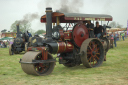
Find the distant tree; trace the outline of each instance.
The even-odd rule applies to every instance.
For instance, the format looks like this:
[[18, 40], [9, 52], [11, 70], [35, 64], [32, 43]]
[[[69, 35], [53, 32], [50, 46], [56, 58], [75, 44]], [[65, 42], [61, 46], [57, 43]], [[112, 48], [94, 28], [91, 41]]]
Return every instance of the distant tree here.
[[20, 24], [21, 26], [20, 25], [21, 29], [20, 27], [21, 32], [29, 31], [30, 33], [32, 31], [31, 24], [32, 23], [23, 23], [25, 24]]
[[5, 29], [0, 32], [6, 32], [8, 30]]
[[114, 21], [110, 23], [109, 26], [113, 28], [116, 28], [116, 22]]
[[[13, 32], [17, 32], [17, 28], [16, 25], [20, 22], [16, 21], [11, 25], [10, 31], [11, 30]], [[21, 26], [20, 27], [21, 29]]]
[[11, 26], [10, 30], [13, 32], [17, 32], [17, 24], [19, 23], [19, 27], [21, 32], [23, 32], [27, 31], [32, 32], [31, 25], [31, 23], [30, 22], [24, 23], [20, 23], [18, 22], [20, 21], [15, 21]]
[[120, 24], [115, 22], [115, 21], [112, 22], [108, 25], [113, 28], [122, 28], [122, 24], [121, 26]]
[[37, 34], [41, 34], [47, 32], [43, 30], [38, 30], [34, 33]]
[[122, 24], [121, 26], [118, 22], [116, 27], [118, 28], [122, 28]]

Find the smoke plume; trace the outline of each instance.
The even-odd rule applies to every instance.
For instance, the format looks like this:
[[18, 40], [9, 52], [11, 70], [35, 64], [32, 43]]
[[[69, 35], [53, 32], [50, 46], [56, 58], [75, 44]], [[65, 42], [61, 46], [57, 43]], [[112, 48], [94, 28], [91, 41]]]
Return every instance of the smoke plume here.
[[39, 19], [40, 16], [36, 13], [31, 14], [29, 13], [30, 14], [26, 14], [22, 17], [24, 18], [20, 20], [19, 21], [20, 24], [25, 24], [31, 22], [36, 19]]
[[83, 2], [82, 4], [83, 0], [70, 0], [72, 1], [68, 0], [65, 0], [65, 4], [63, 0], [61, 0], [60, 4], [60, 8], [59, 11], [61, 12], [72, 13], [76, 12], [75, 13], [79, 12], [80, 8], [83, 6]]
[[[61, 11], [59, 12], [72, 13], [76, 13], [80, 11], [80, 10], [83, 6], [83, 0], [55, 0], [57, 1], [49, 0], [45, 0], [45, 6], [48, 7], [53, 7], [51, 8]], [[44, 3], [44, 1], [41, 1], [41, 3]], [[41, 4], [40, 3], [40, 5], [41, 5]], [[39, 5], [39, 7], [40, 7], [40, 6]]]

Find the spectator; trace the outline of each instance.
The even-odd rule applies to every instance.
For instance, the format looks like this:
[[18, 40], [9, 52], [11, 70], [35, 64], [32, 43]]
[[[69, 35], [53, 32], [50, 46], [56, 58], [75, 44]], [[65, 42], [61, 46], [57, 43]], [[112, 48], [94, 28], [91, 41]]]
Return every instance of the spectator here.
[[3, 41], [1, 44], [1, 48], [5, 48], [4, 47]]
[[13, 44], [13, 42], [11, 39], [9, 44], [11, 44], [9, 45]]
[[114, 39], [114, 35], [112, 31], [111, 38], [112, 39]]
[[2, 42], [0, 40], [0, 47], [1, 49], [1, 44]]
[[123, 40], [124, 42], [124, 37], [125, 35], [126, 34], [122, 33], [121, 34]]
[[6, 48], [6, 42], [4, 40], [3, 45], [4, 43], [4, 48]]
[[109, 33], [107, 33], [107, 38], [109, 38]]
[[121, 32], [120, 34], [120, 41], [121, 39]]
[[119, 40], [119, 36], [118, 32], [116, 33], [117, 41]]
[[127, 38], [127, 33], [125, 33], [125, 38]]
[[114, 42], [116, 48], [117, 46], [116, 42], [117, 38], [116, 34], [114, 32], [113, 38], [114, 36]]

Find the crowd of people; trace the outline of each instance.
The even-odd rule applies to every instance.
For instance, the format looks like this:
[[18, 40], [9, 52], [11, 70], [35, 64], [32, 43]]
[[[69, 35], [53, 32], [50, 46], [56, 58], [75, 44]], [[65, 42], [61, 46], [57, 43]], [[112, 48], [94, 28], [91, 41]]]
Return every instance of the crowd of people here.
[[0, 41], [0, 48], [9, 48], [9, 45], [13, 43], [14, 42], [10, 41], [6, 40], [8, 41]]
[[119, 33], [117, 32], [112, 32], [111, 34], [107, 34], [107, 36], [109, 39], [113, 39], [115, 47], [117, 47], [116, 41], [123, 40], [123, 41], [127, 38], [127, 34], [124, 32]]

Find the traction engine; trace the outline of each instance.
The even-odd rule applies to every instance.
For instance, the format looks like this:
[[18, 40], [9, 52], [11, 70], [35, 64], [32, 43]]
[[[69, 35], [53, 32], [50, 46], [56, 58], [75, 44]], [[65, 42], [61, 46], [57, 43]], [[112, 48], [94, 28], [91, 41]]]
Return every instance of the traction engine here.
[[[71, 67], [82, 64], [87, 67], [89, 68], [96, 67], [100, 66], [104, 60], [104, 57], [107, 51], [104, 50], [109, 48], [106, 47], [106, 43], [104, 46], [104, 41], [103, 39], [101, 40], [94, 38], [89, 38], [89, 32], [86, 26], [81, 22], [79, 22], [74, 25], [72, 30], [70, 30], [64, 31], [64, 30], [59, 24], [61, 17], [60, 19], [57, 15], [56, 19], [56, 23], [57, 25], [52, 28], [52, 21], [53, 16], [52, 12], [52, 8], [46, 8], [46, 37], [47, 38], [43, 39], [40, 37], [32, 37], [31, 41], [31, 47], [28, 47], [27, 51], [24, 55], [20, 61], [22, 69], [25, 73], [33, 75], [37, 75], [41, 76], [50, 74], [53, 70], [55, 65], [56, 59], [55, 60], [51, 54], [57, 54], [57, 56], [59, 59], [59, 64], [62, 64], [67, 67]], [[43, 22], [42, 19], [41, 21]], [[108, 43], [107, 44], [108, 46]]]
[[29, 37], [27, 33], [28, 32], [23, 33], [19, 31], [19, 24], [17, 24], [17, 32], [16, 37], [13, 42], [13, 44], [10, 44], [9, 49], [9, 53], [10, 55], [17, 54], [18, 54], [23, 51], [27, 50], [28, 43], [29, 39]]

